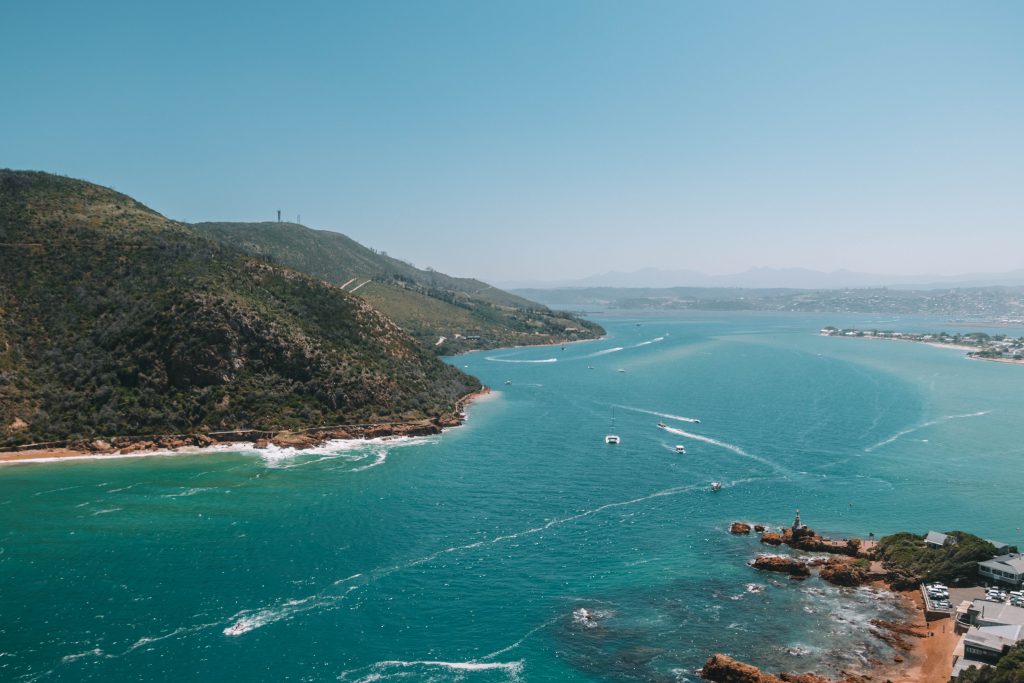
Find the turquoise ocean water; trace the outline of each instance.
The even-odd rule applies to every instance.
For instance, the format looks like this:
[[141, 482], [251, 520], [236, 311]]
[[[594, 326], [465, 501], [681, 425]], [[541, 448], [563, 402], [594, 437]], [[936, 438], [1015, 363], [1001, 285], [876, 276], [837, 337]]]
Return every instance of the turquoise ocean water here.
[[[597, 316], [610, 332], [607, 340], [556, 347], [499, 350], [451, 358], [498, 391], [471, 407], [469, 423], [442, 436], [308, 451], [236, 452], [0, 466], [0, 676], [1, 680], [590, 681], [687, 681], [711, 652], [723, 651], [773, 669], [833, 671], [892, 654], [864, 628], [868, 619], [899, 615], [891, 596], [866, 589], [836, 589], [814, 579], [798, 584], [758, 573], [746, 565], [759, 549], [756, 539], [730, 536], [725, 529], [733, 519], [784, 525], [800, 507], [805, 522], [827, 534], [963, 529], [1023, 545], [1024, 367], [965, 360], [961, 352], [905, 343], [818, 337], [824, 323], [931, 330], [944, 326], [928, 320], [738, 314]], [[611, 428], [623, 438], [620, 446], [605, 446], [602, 438]], [[707, 490], [711, 480], [724, 482], [718, 494]]]

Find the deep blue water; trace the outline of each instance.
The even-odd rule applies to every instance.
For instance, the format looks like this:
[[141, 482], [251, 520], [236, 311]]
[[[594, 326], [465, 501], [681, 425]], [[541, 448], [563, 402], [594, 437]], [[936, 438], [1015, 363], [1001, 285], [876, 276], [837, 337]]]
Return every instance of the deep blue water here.
[[[800, 584], [757, 573], [746, 564], [760, 549], [755, 539], [728, 535], [731, 520], [789, 524], [797, 507], [811, 527], [836, 535], [962, 529], [1020, 544], [1024, 367], [965, 360], [962, 352], [906, 343], [818, 337], [822, 324], [883, 326], [879, 319], [750, 314], [681, 314], [677, 316], [606, 316], [609, 338], [593, 343], [478, 353], [452, 359], [498, 391], [471, 407], [469, 423], [440, 437], [293, 452], [237, 452], [2, 466], [0, 477], [0, 680], [687, 681], [711, 652], [723, 651], [773, 669], [833, 671], [892, 654], [863, 625], [873, 616], [899, 616], [891, 596], [866, 589], [839, 590], [814, 579]], [[940, 321], [888, 319], [887, 328], [940, 329]], [[623, 437], [619, 447], [602, 443], [610, 429]], [[726, 485], [718, 494], [707, 490], [712, 479]]]

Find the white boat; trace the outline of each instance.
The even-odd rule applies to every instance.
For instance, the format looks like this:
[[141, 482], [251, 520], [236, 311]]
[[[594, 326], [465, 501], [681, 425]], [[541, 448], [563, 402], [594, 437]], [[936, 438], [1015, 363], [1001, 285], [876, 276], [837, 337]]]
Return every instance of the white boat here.
[[676, 445], [675, 448], [675, 452], [677, 453], [681, 453], [685, 454], [686, 450], [684, 445]]
[[506, 380], [504, 384], [507, 385], [511, 385], [512, 383], [512, 381], [510, 380]]
[[620, 368], [616, 370], [620, 373], [625, 373], [625, 369]]
[[620, 436], [613, 434], [609, 434], [605, 436], [605, 444], [614, 444], [616, 445], [620, 443]]
[[593, 369], [595, 368], [591, 365], [588, 365], [587, 368], [589, 370]]
[[719, 491], [723, 487], [721, 483], [717, 481], [713, 481], [710, 485], [710, 490], [715, 492]]

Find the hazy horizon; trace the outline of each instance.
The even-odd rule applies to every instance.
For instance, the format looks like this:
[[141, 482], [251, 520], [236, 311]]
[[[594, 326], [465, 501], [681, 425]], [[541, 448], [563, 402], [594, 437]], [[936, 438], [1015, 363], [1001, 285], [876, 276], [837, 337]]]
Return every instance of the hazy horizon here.
[[1024, 56], [1016, 35], [1024, 7], [1016, 3], [702, 4], [530, 3], [479, 5], [446, 2], [428, 5], [310, 3], [293, 9], [252, 4], [244, 13], [203, 4], [11, 6], [0, 29], [0, 54], [17, 67], [0, 75], [9, 106], [0, 111], [5, 136], [0, 166], [60, 173], [111, 186], [178, 220], [191, 221], [287, 219], [338, 232], [422, 267], [494, 281], [563, 280], [649, 268], [731, 274], [758, 267], [942, 276], [1015, 270], [1023, 265], [1024, 97], [1021, 78]]

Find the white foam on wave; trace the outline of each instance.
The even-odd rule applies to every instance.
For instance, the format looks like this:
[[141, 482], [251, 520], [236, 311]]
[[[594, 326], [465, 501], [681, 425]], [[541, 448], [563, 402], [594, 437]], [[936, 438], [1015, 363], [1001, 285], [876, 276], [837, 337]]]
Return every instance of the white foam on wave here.
[[[508, 662], [483, 662], [476, 660], [454, 662], [435, 660], [385, 660], [363, 667], [343, 672], [339, 675], [338, 680], [356, 683], [370, 683], [398, 678], [412, 678], [419, 681], [428, 681], [437, 680], [434, 675], [448, 672], [461, 676], [469, 673], [490, 672], [501, 672], [510, 680], [517, 681], [523, 670], [523, 660]], [[360, 678], [350, 678], [357, 675]]]
[[539, 359], [535, 360], [519, 359], [513, 359], [497, 357], [485, 357], [485, 360], [493, 362], [514, 363], [553, 363], [558, 362], [558, 358]]
[[864, 449], [864, 452], [869, 453], [877, 449], [888, 445], [905, 436], [929, 427], [953, 420], [979, 417], [991, 413], [991, 410], [984, 410], [971, 413], [944, 416], [936, 419], [930, 420], [914, 426], [901, 430], [881, 441]]

